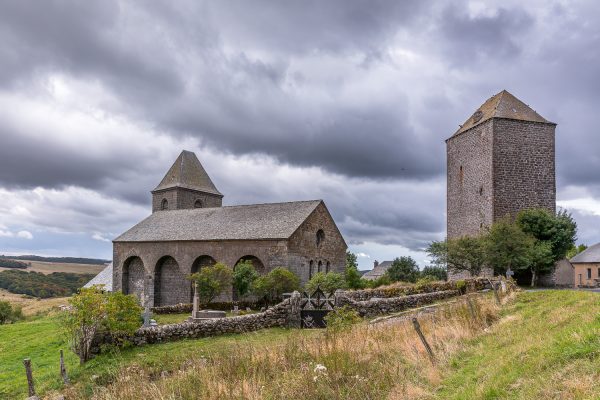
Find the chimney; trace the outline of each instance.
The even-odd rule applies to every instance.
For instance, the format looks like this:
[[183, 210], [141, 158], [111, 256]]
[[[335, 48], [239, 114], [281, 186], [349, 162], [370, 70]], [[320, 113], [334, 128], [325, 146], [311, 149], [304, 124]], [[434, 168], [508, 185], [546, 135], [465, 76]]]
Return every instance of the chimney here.
[[376, 268], [379, 264], [379, 263], [376, 259], [374, 262], [374, 268]]

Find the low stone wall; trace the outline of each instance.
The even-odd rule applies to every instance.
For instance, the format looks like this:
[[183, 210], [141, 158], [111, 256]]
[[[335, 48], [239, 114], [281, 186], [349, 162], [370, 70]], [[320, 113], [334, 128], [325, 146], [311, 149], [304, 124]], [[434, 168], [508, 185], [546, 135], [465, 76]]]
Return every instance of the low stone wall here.
[[408, 285], [404, 286], [396, 285], [392, 285], [380, 288], [359, 290], [352, 290], [344, 291], [343, 294], [346, 297], [356, 301], [364, 301], [376, 298], [393, 298], [424, 293], [430, 293], [451, 290], [458, 290], [462, 292], [472, 292], [491, 287], [487, 278], [473, 278], [460, 281], [438, 282], [434, 282], [422, 285]]
[[[232, 310], [235, 304], [240, 310], [244, 310], [249, 307], [254, 310], [258, 310], [264, 306], [264, 303], [260, 303], [255, 301], [239, 301], [235, 303], [229, 302], [214, 302], [210, 303], [204, 308], [213, 310], [228, 311]], [[193, 303], [179, 303], [179, 304], [165, 306], [151, 307], [151, 312], [158, 314], [175, 314], [191, 312], [193, 307]]]
[[455, 289], [428, 293], [423, 293], [399, 297], [372, 299], [364, 301], [356, 301], [345, 296], [338, 297], [336, 306], [348, 306], [358, 312], [361, 317], [372, 317], [380, 315], [403, 311], [411, 308], [415, 308], [448, 298], [459, 296], [461, 292]]

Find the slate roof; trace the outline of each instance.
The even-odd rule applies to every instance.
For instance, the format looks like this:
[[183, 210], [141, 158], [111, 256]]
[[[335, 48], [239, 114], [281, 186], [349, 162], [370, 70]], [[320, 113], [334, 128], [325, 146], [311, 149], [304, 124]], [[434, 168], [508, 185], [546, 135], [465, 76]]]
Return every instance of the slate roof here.
[[189, 151], [184, 150], [179, 156], [164, 177], [158, 186], [152, 192], [176, 187], [180, 187], [223, 196], [217, 189], [200, 162], [194, 153]]
[[365, 273], [362, 277], [363, 278], [369, 280], [373, 280], [377, 279], [386, 273], [389, 268], [391, 267], [392, 263], [392, 261], [385, 261], [380, 263], [375, 267], [371, 270]]
[[306, 201], [219, 207], [157, 211], [114, 240], [116, 242], [190, 241], [233, 240], [279, 239], [288, 239], [317, 207], [323, 200]]
[[113, 264], [111, 263], [91, 280], [82, 287], [89, 288], [95, 285], [104, 285], [104, 290], [112, 291], [113, 283]]
[[570, 261], [572, 263], [600, 263], [600, 242], [594, 245], [587, 248], [587, 249], [571, 258]]
[[554, 124], [544, 118], [526, 104], [521, 101], [507, 91], [503, 90], [489, 99], [475, 111], [473, 115], [467, 119], [463, 125], [456, 131], [453, 137], [476, 126], [492, 118], [502, 118], [526, 121]]

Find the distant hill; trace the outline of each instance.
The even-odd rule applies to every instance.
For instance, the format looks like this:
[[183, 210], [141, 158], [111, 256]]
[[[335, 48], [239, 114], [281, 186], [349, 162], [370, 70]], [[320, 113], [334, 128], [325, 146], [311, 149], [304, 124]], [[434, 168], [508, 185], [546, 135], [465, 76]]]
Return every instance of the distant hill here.
[[59, 263], [76, 264], [83, 264], [102, 265], [110, 262], [110, 260], [95, 259], [89, 258], [62, 257], [44, 257], [40, 256], [32, 255], [10, 256], [0, 255], [0, 260], [19, 260], [28, 261], [51, 262]]

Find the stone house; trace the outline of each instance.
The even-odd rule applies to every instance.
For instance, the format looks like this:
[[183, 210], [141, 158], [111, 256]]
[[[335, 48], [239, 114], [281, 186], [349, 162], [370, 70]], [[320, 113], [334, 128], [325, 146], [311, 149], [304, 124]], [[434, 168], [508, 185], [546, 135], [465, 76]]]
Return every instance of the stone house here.
[[368, 271], [363, 275], [362, 274], [362, 278], [369, 280], [375, 280], [379, 278], [384, 275], [391, 266], [392, 265], [392, 261], [387, 261], [381, 262], [381, 263], [376, 260], [375, 262], [374, 260], [374, 266], [372, 270]]
[[[233, 267], [242, 260], [250, 260], [258, 272], [264, 274], [277, 267], [284, 267], [296, 273], [305, 284], [315, 272], [344, 272], [347, 246], [324, 202], [319, 200], [231, 206], [222, 206], [222, 196], [193, 152], [183, 151], [160, 183], [152, 192], [152, 214], [113, 241], [113, 289], [137, 295], [142, 301], [146, 299], [151, 307], [190, 302], [192, 294], [190, 281], [186, 277], [202, 268], [220, 262]], [[230, 294], [220, 300], [232, 300]]]
[[[555, 123], [548, 121], [527, 105], [508, 92], [504, 90], [489, 99], [474, 112], [446, 142], [447, 148], [447, 238], [478, 235], [488, 226], [507, 215], [514, 216], [521, 210], [531, 208], [545, 208], [554, 213], [556, 193], [555, 176]], [[465, 275], [456, 271], [449, 271], [449, 279], [463, 279]], [[490, 275], [491, 271], [487, 269], [484, 274]]]
[[596, 287], [600, 286], [600, 244], [599, 242], [573, 257], [570, 261], [573, 267], [574, 287]]

